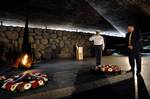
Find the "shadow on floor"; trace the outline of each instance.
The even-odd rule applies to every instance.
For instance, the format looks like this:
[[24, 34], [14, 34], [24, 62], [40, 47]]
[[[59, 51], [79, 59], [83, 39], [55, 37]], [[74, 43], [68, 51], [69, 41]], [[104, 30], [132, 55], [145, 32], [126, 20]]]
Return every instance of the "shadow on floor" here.
[[139, 76], [137, 76], [138, 85], [137, 83], [138, 87], [138, 99], [150, 99], [150, 97], [147, 89], [143, 78], [140, 74]]
[[[78, 90], [82, 90], [77, 88], [79, 87], [75, 88], [77, 89], [73, 92], [73, 95], [69, 98], [72, 99], [79, 99], [81, 98], [86, 99], [84, 98], [92, 99], [96, 99], [100, 98], [109, 99], [113, 97], [115, 99], [124, 99], [118, 95], [120, 94], [118, 94], [116, 89], [115, 90], [114, 87], [116, 88], [117, 87], [115, 86], [120, 85], [119, 87], [121, 87], [121, 85], [124, 86], [124, 85], [121, 84], [123, 83], [120, 83], [112, 85], [111, 86], [110, 81], [106, 78], [110, 76], [104, 74], [100, 74], [99, 76], [98, 74], [99, 79], [101, 79], [105, 78], [105, 82], [110, 84], [110, 85], [105, 86], [101, 87], [91, 90], [84, 92], [78, 93]], [[75, 84], [76, 84], [81, 81], [81, 75], [77, 75]], [[128, 81], [124, 81], [126, 82], [130, 82], [133, 80], [131, 79]], [[79, 70], [78, 73], [79, 74], [81, 74]]]
[[[93, 99], [97, 99], [101, 98], [106, 99], [112, 99], [110, 98], [117, 99], [137, 99], [137, 97], [135, 97], [135, 91], [136, 93], [135, 89], [137, 89], [133, 86], [135, 86], [134, 79], [134, 77], [130, 78], [132, 79], [125, 80], [114, 84], [112, 84], [105, 86], [95, 89], [84, 92], [78, 93], [78, 89], [79, 90], [81, 89], [76, 88], [76, 90], [74, 91], [72, 96], [71, 97], [67, 97], [67, 99], [69, 98], [70, 99], [82, 99], [80, 98], [86, 99], [84, 98]], [[150, 99], [149, 94], [147, 90], [143, 79], [141, 75], [137, 77], [138, 85], [137, 84], [138, 94], [138, 99]], [[79, 82], [81, 80], [80, 77], [82, 75], [78, 76], [77, 75], [76, 82]], [[110, 82], [107, 80], [106, 80], [106, 81]], [[105, 76], [104, 74], [103, 76]]]

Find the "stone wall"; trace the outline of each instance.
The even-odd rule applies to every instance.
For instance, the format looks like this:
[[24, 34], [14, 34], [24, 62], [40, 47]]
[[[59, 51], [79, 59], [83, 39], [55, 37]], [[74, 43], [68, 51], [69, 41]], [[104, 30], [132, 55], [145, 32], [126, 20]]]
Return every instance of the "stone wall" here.
[[[88, 41], [88, 40], [91, 35], [92, 34], [87, 33], [73, 32], [64, 31], [54, 30], [46, 29], [48, 30], [36, 28], [29, 28], [29, 33], [30, 37], [29, 37], [32, 47], [34, 51], [36, 61], [37, 60], [48, 60], [58, 58], [71, 58], [75, 57], [75, 46], [77, 42], [79, 45], [84, 47], [84, 57], [92, 56], [91, 55], [91, 44], [93, 43]], [[21, 50], [22, 43], [23, 39], [24, 28], [22, 27], [16, 27], [4, 26], [0, 26], [0, 47], [1, 53], [0, 51], [1, 59], [2, 60], [6, 60], [9, 55], [10, 48], [14, 48], [17, 50]]]

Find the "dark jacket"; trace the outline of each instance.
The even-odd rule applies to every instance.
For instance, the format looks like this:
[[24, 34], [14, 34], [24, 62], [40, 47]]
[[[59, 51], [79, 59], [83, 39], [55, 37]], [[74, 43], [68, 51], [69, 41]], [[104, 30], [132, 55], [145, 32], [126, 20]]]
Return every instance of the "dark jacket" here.
[[[131, 38], [131, 44], [133, 47], [133, 51], [136, 52], [140, 52], [142, 48], [141, 37], [140, 33], [136, 32], [133, 32]], [[129, 42], [129, 39], [130, 33], [127, 33], [126, 36], [126, 45], [128, 48], [129, 43], [128, 45]]]

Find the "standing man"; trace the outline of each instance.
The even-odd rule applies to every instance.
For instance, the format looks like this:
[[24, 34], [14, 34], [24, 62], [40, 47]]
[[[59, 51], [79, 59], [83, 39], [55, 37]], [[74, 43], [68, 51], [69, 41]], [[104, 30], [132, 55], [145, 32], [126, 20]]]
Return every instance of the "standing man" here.
[[139, 75], [140, 75], [141, 69], [141, 55], [140, 54], [142, 45], [141, 44], [141, 38], [139, 33], [135, 31], [135, 27], [132, 25], [128, 25], [128, 33], [126, 35], [126, 40], [128, 51], [128, 55], [129, 61], [131, 68], [129, 71], [129, 72], [133, 72], [134, 70], [135, 64], [136, 62], [136, 74]]
[[104, 38], [100, 35], [100, 31], [96, 31], [96, 34], [89, 38], [89, 41], [94, 41], [95, 52], [96, 58], [96, 67], [100, 67], [101, 65], [102, 49], [103, 51], [105, 47]]

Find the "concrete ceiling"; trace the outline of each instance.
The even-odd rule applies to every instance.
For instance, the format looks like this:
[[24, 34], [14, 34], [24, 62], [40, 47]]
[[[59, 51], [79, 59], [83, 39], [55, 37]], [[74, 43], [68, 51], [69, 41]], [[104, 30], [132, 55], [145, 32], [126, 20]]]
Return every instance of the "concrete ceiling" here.
[[149, 29], [150, 23], [150, 0], [86, 0], [95, 10], [109, 22], [118, 30], [123, 33], [127, 32], [126, 31], [127, 24], [132, 23], [132, 24], [136, 24], [143, 32], [146, 31], [150, 31], [150, 27]]
[[[21, 20], [25, 18], [26, 13], [26, 9], [29, 17], [29, 21], [34, 23], [49, 24], [64, 24], [90, 26], [99, 26], [102, 28], [111, 28], [111, 25], [107, 22], [104, 20], [105, 19], [98, 14], [88, 3], [83, 0], [28, 0], [28, 3], [27, 7], [26, 4], [27, 2], [22, 0], [2, 0], [6, 2], [1, 3], [2, 6], [0, 6], [0, 17], [2, 18], [13, 19], [17, 19]], [[106, 25], [103, 25], [104, 24]]]
[[[1, 0], [0, 3], [1, 4], [0, 9], [0, 19], [4, 21], [13, 21], [18, 22], [17, 24], [24, 22], [25, 17], [27, 12], [29, 18], [29, 22], [35, 25], [40, 24], [38, 25], [48, 26], [55, 25], [56, 27], [60, 25], [64, 26], [65, 25], [69, 26], [78, 27], [89, 28], [100, 29], [104, 31], [114, 31], [118, 33], [120, 34], [117, 35], [123, 35], [120, 33], [125, 33], [126, 32], [126, 28], [128, 23], [135, 23], [139, 26], [141, 30], [145, 32], [145, 31], [149, 32], [150, 30], [149, 25], [150, 27], [150, 0]], [[113, 34], [114, 32], [110, 34], [114, 35]]]

